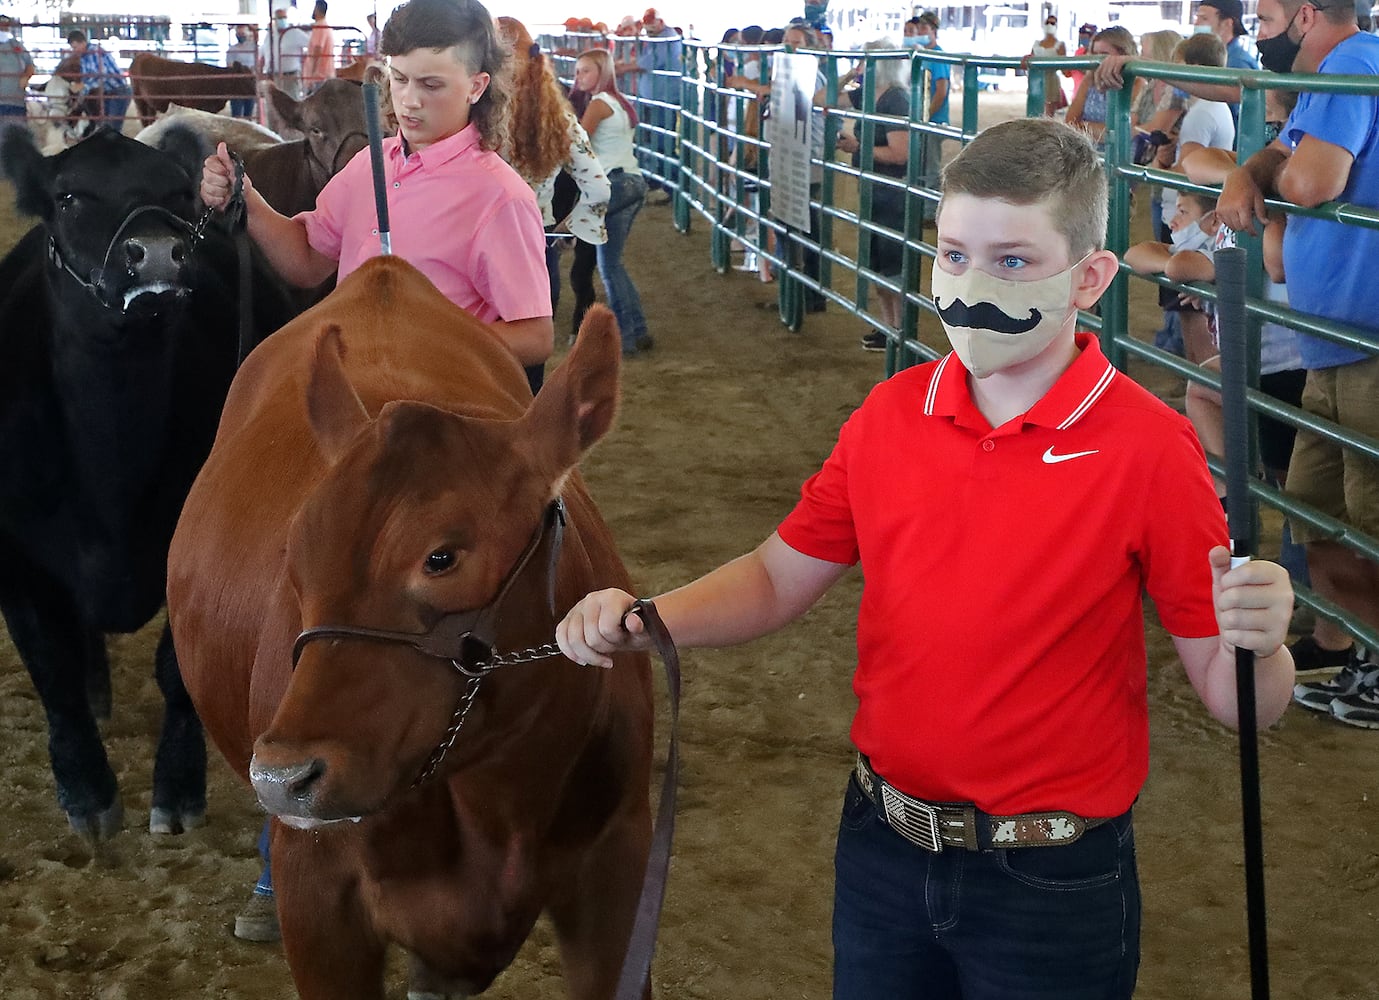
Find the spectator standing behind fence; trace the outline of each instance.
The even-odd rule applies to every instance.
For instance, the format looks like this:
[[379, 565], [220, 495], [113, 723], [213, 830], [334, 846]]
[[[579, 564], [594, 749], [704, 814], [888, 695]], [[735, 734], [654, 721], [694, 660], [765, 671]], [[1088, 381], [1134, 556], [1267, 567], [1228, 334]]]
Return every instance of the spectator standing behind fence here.
[[[1078, 30], [1078, 43], [1074, 53], [1074, 57], [1081, 57], [1087, 55], [1090, 51], [1092, 40], [1099, 30], [1095, 24], [1088, 22], [1082, 24]], [[1079, 70], [1073, 70], [1068, 73], [1071, 80], [1074, 94], [1080, 86], [1087, 71]]]
[[12, 118], [22, 121], [26, 116], [25, 96], [28, 82], [35, 70], [32, 58], [20, 41], [13, 34], [14, 23], [8, 15], [0, 15], [0, 123]]
[[677, 114], [680, 102], [680, 76], [683, 70], [683, 44], [677, 31], [666, 23], [656, 8], [648, 8], [642, 17], [643, 39], [636, 48], [635, 62], [638, 78], [637, 93], [642, 111], [644, 141], [640, 159], [648, 190], [661, 193], [647, 200], [652, 205], [669, 203], [669, 189], [678, 183], [678, 176], [672, 176], [676, 170]]
[[[929, 76], [927, 118], [930, 124], [949, 125], [950, 67], [948, 63], [929, 59], [921, 59], [921, 70]], [[928, 11], [907, 21], [904, 28], [905, 46], [924, 52], [941, 52], [937, 39], [939, 24], [937, 13]], [[943, 136], [936, 134], [924, 133], [918, 181], [922, 187], [938, 188], [943, 163]], [[923, 223], [932, 222], [936, 215], [936, 203], [925, 199], [922, 210]]]
[[[565, 235], [594, 246], [607, 243], [605, 220], [611, 194], [611, 184], [588, 138], [547, 61], [524, 25], [513, 17], [497, 17], [498, 34], [508, 45], [513, 57], [513, 91], [507, 139], [499, 152], [535, 192], [547, 236], [546, 259], [553, 315], [557, 309], [560, 295], [560, 243]], [[579, 187], [579, 198], [569, 211], [557, 218], [554, 207], [557, 179], [563, 170]], [[544, 380], [540, 365], [526, 369], [534, 394]]]
[[[1235, 144], [1235, 125], [1225, 103], [1190, 97], [1178, 128], [1176, 146], [1162, 146], [1163, 155], [1174, 154], [1170, 169], [1177, 173], [1184, 173], [1184, 161], [1204, 149], [1231, 150]], [[1210, 333], [1208, 316], [1198, 303], [1184, 302], [1178, 292], [1160, 287], [1159, 301], [1162, 309], [1179, 312], [1185, 358], [1198, 365], [1217, 353]], [[1187, 65], [1218, 67], [1224, 65], [1224, 44], [1213, 34], [1195, 34], [1181, 42], [1175, 53], [1175, 61]], [[1178, 195], [1177, 191], [1166, 189], [1161, 194], [1161, 221], [1167, 225], [1174, 216]]]
[[[1065, 117], [1066, 123], [1087, 130], [1099, 148], [1103, 147], [1108, 105], [1107, 91], [1096, 82], [1095, 74], [1090, 72], [1084, 75], [1072, 99]], [[1119, 26], [1113, 26], [1096, 33], [1092, 38], [1090, 55], [1106, 57], [1121, 56], [1131, 57], [1138, 54], [1138, 49], [1134, 38], [1128, 30]], [[1134, 106], [1145, 83], [1144, 78], [1136, 78], [1131, 97], [1131, 106]]]
[[[1265, 197], [1277, 197], [1308, 208], [1333, 200], [1379, 210], [1379, 140], [1373, 126], [1379, 119], [1379, 95], [1302, 93], [1279, 138], [1226, 176], [1217, 214], [1233, 229], [1253, 232], [1266, 218]], [[1284, 235], [1284, 266], [1290, 303], [1297, 310], [1370, 331], [1370, 343], [1379, 345], [1379, 283], [1374, 280], [1374, 262], [1379, 259], [1379, 231], [1293, 215]], [[1296, 0], [1259, 0], [1257, 47], [1264, 65], [1311, 73], [1379, 76], [1379, 38], [1359, 31], [1350, 4], [1321, 8]], [[1289, 495], [1379, 537], [1379, 463], [1303, 429], [1297, 436], [1286, 485]], [[1372, 438], [1379, 438], [1379, 356], [1301, 333], [1298, 342], [1307, 376], [1303, 409]], [[1345, 666], [1333, 680], [1298, 684], [1293, 698], [1302, 706], [1365, 728], [1379, 728], [1379, 663], [1332, 621], [1319, 617], [1312, 637], [1295, 645], [1304, 667]], [[1290, 524], [1295, 538], [1305, 544], [1313, 588], [1373, 629], [1379, 629], [1379, 565], [1297, 519]]]
[[[1247, 34], [1243, 24], [1243, 11], [1240, 0], [1203, 0], [1195, 16], [1195, 32], [1216, 35], [1226, 47], [1226, 67], [1236, 69], [1261, 69], [1260, 63], [1240, 40]], [[1180, 80], [1175, 85], [1188, 95], [1211, 101], [1225, 102], [1229, 106], [1233, 122], [1238, 122], [1241, 90], [1238, 84], [1219, 84]], [[1123, 66], [1132, 55], [1112, 55], [1102, 61], [1094, 75], [1098, 86], [1105, 90], [1120, 89], [1123, 84]], [[1263, 68], [1276, 72], [1287, 72], [1290, 66], [1266, 63]]]
[[[1046, 58], [1067, 56], [1067, 51], [1064, 42], [1057, 38], [1057, 15], [1049, 14], [1044, 22], [1042, 35], [1033, 43], [1030, 55], [1022, 59], [1022, 68], [1028, 71], [1031, 57]], [[1051, 117], [1068, 105], [1067, 97], [1062, 88], [1058, 70], [1043, 71], [1044, 83], [1044, 114]]]
[[98, 44], [92, 45], [83, 31], [74, 28], [66, 37], [72, 52], [79, 58], [82, 84], [85, 91], [85, 105], [87, 116], [118, 129], [122, 128], [126, 111], [131, 100], [131, 88], [113, 57]]
[[[1076, 333], [1077, 310], [1091, 307], [1117, 274], [1117, 258], [1103, 249], [1108, 185], [1088, 138], [1051, 119], [1005, 121], [981, 132], [945, 169], [932, 293], [954, 353], [883, 380], [848, 419], [831, 454], [778, 528], [757, 549], [654, 601], [671, 636], [685, 648], [735, 645], [775, 631], [801, 616], [857, 563], [867, 582], [858, 613], [852, 740], [860, 753], [844, 793], [835, 854], [833, 999], [1129, 1000], [1140, 957], [1140, 901], [1132, 810], [1149, 768], [1149, 735], [1143, 594], [1152, 596], [1200, 702], [1225, 725], [1237, 725], [1236, 647], [1254, 649], [1258, 725], [1270, 726], [1286, 709], [1293, 665], [1283, 645], [1293, 596], [1281, 567], [1257, 559], [1230, 571], [1225, 526], [1196, 437], [1187, 421], [1109, 364], [1093, 336]], [[555, 629], [562, 652], [576, 662], [612, 666], [611, 652], [649, 646], [630, 594], [609, 589], [584, 597]]]
[[[242, 66], [250, 72], [255, 68], [257, 48], [249, 25], [239, 24], [233, 26], [235, 41], [226, 49], [226, 67]], [[232, 98], [230, 102], [231, 114], [235, 117], [252, 119], [255, 115], [255, 98]]]
[[[872, 60], [868, 71], [874, 80], [875, 114], [903, 119], [899, 122], [876, 121], [874, 125], [873, 172], [904, 182], [907, 172], [909, 141], [909, 60], [892, 58]], [[903, 234], [907, 194], [905, 188], [872, 183], [870, 221]], [[898, 279], [902, 270], [902, 243], [895, 237], [874, 232], [869, 235], [871, 269], [884, 276]], [[892, 329], [898, 330], [901, 322], [902, 299], [899, 295], [879, 286], [873, 286], [883, 321]], [[836, 145], [837, 150], [851, 155], [853, 167], [861, 167], [860, 123], [853, 133], [840, 133]], [[863, 349], [884, 352], [888, 342], [886, 333], [873, 329], [861, 338]], [[844, 99], [855, 109], [862, 110], [864, 88], [856, 87], [846, 92]], [[883, 38], [863, 45], [865, 50], [890, 50], [896, 48], [893, 38]], [[856, 71], [850, 70], [844, 81]]]
[[259, 70], [284, 93], [299, 100], [303, 97], [301, 75], [303, 58], [308, 44], [307, 34], [288, 22], [286, 8], [279, 7], [274, 10], [274, 16], [264, 35], [259, 55]]
[[327, 23], [328, 0], [316, 0], [313, 11], [312, 20], [302, 72], [303, 93], [309, 95], [326, 80], [336, 76], [336, 60], [333, 30]]
[[377, 26], [376, 14], [371, 12], [366, 15], [368, 29], [365, 34], [364, 47], [364, 54], [371, 59], [379, 58], [380, 31]]
[[638, 291], [626, 269], [623, 256], [633, 222], [645, 202], [647, 186], [637, 162], [633, 139], [637, 119], [634, 109], [616, 85], [613, 59], [605, 49], [590, 49], [578, 56], [575, 68], [575, 87], [592, 96], [581, 123], [592, 142], [594, 153], [607, 172], [612, 190], [605, 220], [607, 239], [597, 252], [599, 270], [607, 299], [620, 327], [623, 356], [628, 357], [650, 350], [655, 344], [649, 333]]

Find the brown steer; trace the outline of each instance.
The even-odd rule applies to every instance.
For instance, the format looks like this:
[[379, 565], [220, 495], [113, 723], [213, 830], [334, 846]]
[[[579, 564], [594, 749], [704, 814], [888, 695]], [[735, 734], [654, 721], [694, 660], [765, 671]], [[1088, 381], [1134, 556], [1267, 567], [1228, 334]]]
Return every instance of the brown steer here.
[[148, 52], [140, 52], [134, 56], [128, 72], [134, 101], [143, 125], [150, 125], [158, 114], [167, 110], [169, 103], [212, 112], [220, 111], [228, 101], [234, 98], [253, 98], [256, 93], [256, 78], [251, 70], [240, 66], [222, 67], [201, 63], [167, 59]]
[[[532, 402], [521, 367], [490, 329], [447, 301], [421, 274], [397, 257], [378, 257], [349, 276], [330, 297], [274, 334], [249, 356], [232, 386], [214, 447], [185, 504], [169, 557], [168, 609], [186, 685], [216, 745], [274, 815], [271, 854], [283, 944], [298, 991], [305, 998], [383, 998], [385, 949], [394, 942], [411, 953], [412, 996], [466, 996], [480, 992], [510, 963], [542, 910], [553, 920], [570, 997], [612, 997], [634, 916], [651, 834], [648, 796], [653, 708], [648, 658], [623, 656], [612, 671], [578, 666], [558, 656], [499, 668], [476, 684], [456, 669], [482, 661], [471, 640], [437, 658], [398, 640], [322, 634], [293, 646], [304, 628], [382, 629], [419, 639], [468, 612], [498, 603], [493, 648], [500, 654], [549, 643], [556, 618], [591, 588], [628, 587], [627, 573], [575, 467], [583, 454], [610, 428], [616, 407], [620, 345], [609, 311], [592, 309], [569, 356]], [[555, 499], [569, 511], [562, 547], [555, 540]], [[434, 777], [423, 776], [458, 725]]]

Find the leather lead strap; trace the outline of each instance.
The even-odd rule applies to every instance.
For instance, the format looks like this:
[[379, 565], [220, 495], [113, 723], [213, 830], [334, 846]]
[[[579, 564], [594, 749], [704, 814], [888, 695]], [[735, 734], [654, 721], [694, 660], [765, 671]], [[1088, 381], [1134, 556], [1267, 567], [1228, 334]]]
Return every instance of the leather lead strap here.
[[651, 600], [638, 600], [627, 613], [640, 616], [664, 665], [671, 712], [669, 744], [653, 837], [635, 920], [614, 1000], [642, 1000], [647, 991], [659, 920], [665, 896], [673, 840], [679, 768], [678, 730], [681, 678], [678, 653], [671, 637]]

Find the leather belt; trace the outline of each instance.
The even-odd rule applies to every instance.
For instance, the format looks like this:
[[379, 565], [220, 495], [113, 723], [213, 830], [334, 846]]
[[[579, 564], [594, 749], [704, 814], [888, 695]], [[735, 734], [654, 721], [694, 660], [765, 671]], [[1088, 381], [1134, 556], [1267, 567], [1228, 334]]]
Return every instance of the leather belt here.
[[1004, 816], [989, 815], [969, 803], [931, 803], [906, 794], [893, 787], [872, 769], [866, 756], [858, 754], [854, 775], [860, 788], [877, 809], [878, 813], [895, 832], [923, 849], [937, 853], [948, 847], [977, 851], [989, 849], [1061, 846], [1075, 842], [1087, 831], [1108, 822], [1106, 818], [1085, 818], [1064, 810]]

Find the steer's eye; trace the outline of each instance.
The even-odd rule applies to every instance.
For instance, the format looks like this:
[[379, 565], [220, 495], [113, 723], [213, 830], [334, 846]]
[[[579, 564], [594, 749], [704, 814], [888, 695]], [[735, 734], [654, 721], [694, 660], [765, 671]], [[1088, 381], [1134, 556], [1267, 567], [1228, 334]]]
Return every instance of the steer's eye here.
[[319, 127], [312, 127], [310, 131], [313, 138], [320, 139], [324, 137], [324, 131]]
[[56, 196], [56, 200], [58, 207], [63, 210], [69, 210], [75, 207], [77, 203], [77, 197], [70, 193], [63, 193]]
[[449, 569], [455, 562], [454, 553], [447, 550], [439, 549], [430, 553], [425, 559], [425, 569], [427, 573], [436, 574]]

